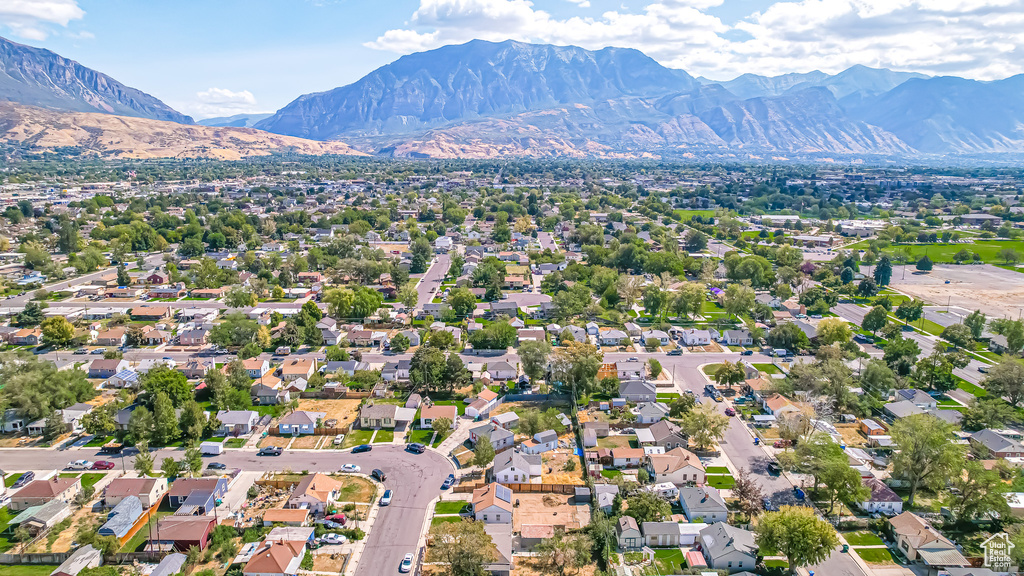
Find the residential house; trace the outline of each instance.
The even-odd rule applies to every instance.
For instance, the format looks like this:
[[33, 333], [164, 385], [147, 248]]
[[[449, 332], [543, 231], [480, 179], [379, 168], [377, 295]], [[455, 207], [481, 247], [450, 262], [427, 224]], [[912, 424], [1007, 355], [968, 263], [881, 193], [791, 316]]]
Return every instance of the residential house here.
[[92, 361], [89, 367], [88, 374], [89, 378], [99, 378], [106, 379], [111, 378], [120, 372], [128, 368], [128, 362], [122, 359], [98, 359]]
[[179, 335], [179, 341], [182, 346], [201, 346], [207, 344], [209, 331], [204, 328], [195, 328], [197, 329], [187, 330]]
[[157, 504], [168, 490], [168, 483], [166, 478], [116, 478], [106, 485], [103, 491], [103, 497], [104, 505], [108, 507], [115, 506], [128, 497], [137, 498], [143, 507], [147, 509]]
[[[686, 448], [688, 445], [688, 439], [679, 426], [668, 420], [662, 420], [650, 426], [646, 430], [653, 445], [662, 447], [668, 450], [672, 450], [676, 448]], [[647, 442], [641, 442], [641, 444], [647, 444]], [[645, 439], [648, 439], [645, 433]]]
[[643, 332], [642, 337], [645, 346], [666, 346], [669, 344], [670, 340], [669, 334], [661, 330], [652, 330]]
[[644, 545], [651, 547], [677, 547], [690, 544], [695, 536], [694, 531], [690, 530], [685, 530], [689, 525], [671, 521], [666, 521], [662, 522], [645, 522], [641, 525], [644, 538]]
[[613, 448], [611, 452], [613, 466], [617, 468], [639, 468], [645, 457], [645, 453], [643, 449], [639, 448]]
[[243, 435], [247, 435], [251, 433], [259, 420], [259, 415], [256, 411], [246, 410], [222, 410], [217, 413], [217, 419], [221, 422], [221, 426], [217, 431], [217, 436], [226, 436], [230, 435], [236, 437]]
[[896, 401], [909, 401], [919, 408], [925, 410], [937, 408], [937, 400], [923, 391], [918, 389], [904, 389], [896, 391], [895, 396]]
[[615, 368], [617, 376], [620, 380], [628, 380], [641, 379], [645, 376], [646, 368], [644, 363], [637, 361], [619, 361], [615, 363]]
[[36, 346], [41, 342], [42, 334], [42, 330], [39, 328], [24, 328], [14, 333], [10, 336], [10, 341], [12, 345], [23, 346]]
[[307, 508], [318, 514], [323, 513], [325, 509], [339, 497], [343, 484], [338, 480], [320, 473], [313, 473], [303, 477], [292, 492], [285, 505], [286, 508]]
[[615, 531], [618, 548], [624, 551], [640, 549], [644, 544], [644, 540], [639, 527], [633, 517], [623, 515], [617, 520]]
[[359, 417], [360, 427], [366, 429], [393, 428], [402, 423], [408, 423], [413, 421], [416, 413], [415, 409], [401, 407], [390, 404], [371, 404], [366, 405], [361, 408]]
[[133, 320], [158, 322], [170, 317], [170, 309], [167, 307], [136, 307], [131, 310], [131, 316]]
[[507, 362], [500, 361], [487, 364], [487, 370], [490, 374], [493, 380], [512, 380], [518, 377], [518, 369]]
[[893, 419], [901, 418], [913, 415], [924, 414], [924, 410], [916, 406], [913, 402], [906, 400], [899, 400], [899, 401], [888, 403], [882, 406], [884, 414]]
[[317, 423], [322, 421], [326, 417], [326, 413], [296, 410], [280, 419], [279, 424], [279, 433], [282, 435], [288, 435], [313, 434], [317, 427]]
[[657, 397], [656, 388], [655, 384], [651, 381], [641, 380], [628, 380], [620, 383], [619, 388], [619, 396], [629, 401], [638, 402], [655, 402]]
[[228, 487], [228, 479], [220, 477], [207, 477], [205, 478], [180, 478], [171, 484], [167, 492], [168, 503], [171, 508], [179, 510], [187, 506], [185, 511], [191, 513], [204, 508], [211, 513], [216, 504], [216, 499], [221, 498], [226, 494]]
[[261, 383], [255, 383], [249, 391], [255, 405], [276, 405], [287, 404], [291, 399], [290, 392], [285, 390]]
[[22, 511], [33, 506], [39, 506], [55, 500], [66, 502], [71, 502], [80, 491], [82, 486], [80, 478], [62, 478], [56, 475], [46, 480], [34, 480], [12, 495], [8, 506], [12, 512]]
[[50, 574], [50, 576], [77, 576], [82, 571], [88, 568], [97, 568], [103, 564], [103, 559], [102, 552], [94, 547], [90, 544], [79, 548], [73, 553]]
[[474, 519], [484, 523], [500, 523], [511, 524], [513, 519], [513, 493], [511, 489], [497, 482], [493, 482], [484, 486], [475, 489], [471, 500]]
[[187, 552], [192, 546], [204, 551], [208, 543], [209, 536], [215, 525], [217, 519], [213, 516], [174, 515], [161, 517], [158, 521], [153, 540], [163, 549], [171, 548], [180, 552]]
[[681, 335], [684, 343], [688, 346], [707, 346], [711, 344], [711, 335], [709, 331], [691, 328], [682, 331]]
[[192, 298], [209, 299], [217, 299], [222, 297], [227, 291], [227, 289], [222, 287], [223, 288], [197, 289], [193, 289], [190, 295]]
[[646, 467], [654, 483], [670, 482], [677, 485], [696, 484], [704, 484], [706, 480], [706, 472], [704, 466], [696, 455], [681, 446], [667, 450], [661, 454], [649, 454], [646, 458]]
[[540, 454], [554, 450], [558, 447], [558, 434], [553, 430], [547, 430], [535, 434], [533, 438], [522, 443], [521, 448], [523, 453], [528, 454]]
[[630, 337], [640, 337], [642, 334], [642, 330], [640, 326], [636, 324], [631, 322], [624, 323], [624, 329]]
[[200, 379], [205, 377], [207, 373], [215, 369], [215, 361], [211, 359], [206, 360], [202, 359], [191, 358], [183, 364], [175, 368], [180, 372], [188, 379]]
[[788, 413], [800, 413], [800, 409], [785, 397], [776, 393], [764, 399], [763, 404], [764, 411], [771, 415], [778, 417], [783, 414]]
[[126, 328], [122, 327], [115, 327], [99, 332], [96, 339], [96, 344], [100, 346], [110, 346], [119, 347], [125, 345], [126, 341]]
[[126, 536], [134, 525], [137, 520], [141, 517], [145, 509], [137, 496], [128, 496], [120, 501], [108, 514], [107, 521], [99, 528], [98, 533], [101, 536], [112, 536], [116, 538], [122, 538]]
[[140, 375], [135, 371], [130, 369], [126, 369], [118, 372], [107, 380], [105, 385], [110, 388], [129, 388], [133, 389], [138, 387]]
[[1018, 458], [1024, 456], [1024, 444], [1018, 441], [1002, 435], [992, 429], [984, 429], [974, 433], [970, 437], [970, 442], [978, 447], [984, 448], [996, 458]]
[[652, 424], [662, 420], [669, 414], [669, 408], [665, 403], [659, 402], [643, 402], [637, 408], [635, 412], [637, 417], [637, 423], [644, 424]]
[[870, 494], [869, 499], [859, 502], [859, 507], [867, 513], [880, 513], [889, 516], [900, 514], [903, 510], [903, 499], [882, 481], [876, 478], [872, 477], [863, 480], [864, 485], [870, 489]]
[[726, 330], [723, 335], [722, 341], [726, 344], [732, 346], [749, 346], [753, 344], [753, 339], [749, 331], [745, 330]]
[[187, 560], [187, 555], [180, 553], [171, 553], [163, 558], [152, 571], [148, 576], [175, 576], [181, 573]]
[[314, 374], [316, 366], [314, 359], [291, 359], [284, 364], [281, 369], [281, 377], [284, 382], [290, 382], [299, 378], [303, 378], [307, 380]]
[[514, 412], [505, 412], [491, 417], [490, 421], [496, 425], [507, 430], [511, 430], [519, 425], [519, 416]]
[[466, 415], [473, 418], [477, 417], [481, 417], [489, 415], [490, 411], [499, 404], [500, 397], [496, 393], [486, 387], [478, 394], [476, 399], [466, 407], [465, 412]]
[[41, 505], [30, 507], [16, 516], [10, 523], [26, 529], [31, 536], [35, 536], [54, 527], [70, 516], [72, 511], [70, 504], [64, 501], [55, 499]]
[[510, 431], [495, 425], [489, 422], [486, 422], [469, 429], [469, 439], [474, 445], [481, 441], [490, 441], [496, 452], [514, 446], [514, 434]]
[[718, 570], [726, 570], [731, 573], [735, 573], [755, 568], [758, 550], [753, 533], [730, 525], [723, 522], [717, 522], [701, 530], [698, 539], [705, 561], [709, 567]]
[[286, 541], [269, 542], [264, 541], [242, 569], [242, 575], [247, 576], [295, 576], [299, 571], [302, 561], [306, 554], [306, 546], [304, 542]]
[[897, 548], [911, 561], [919, 560], [931, 567], [965, 567], [970, 565], [952, 542], [940, 533], [927, 521], [913, 513], [908, 511], [889, 519], [890, 524]]
[[243, 361], [243, 365], [251, 379], [258, 379], [270, 372], [270, 365], [269, 361], [256, 358], [251, 358]]
[[712, 487], [694, 487], [684, 486], [679, 489], [679, 502], [686, 517], [691, 522], [704, 522], [711, 523], [728, 521], [728, 507], [718, 490]]
[[444, 405], [430, 404], [432, 405], [420, 407], [420, 428], [431, 428], [436, 420], [442, 418], [446, 418], [451, 421], [453, 428], [456, 424], [458, 419], [458, 410], [456, 406], [452, 405]]
[[628, 335], [623, 330], [611, 329], [600, 332], [598, 339], [599, 343], [604, 346], [617, 346], [621, 344], [623, 340], [628, 340]]

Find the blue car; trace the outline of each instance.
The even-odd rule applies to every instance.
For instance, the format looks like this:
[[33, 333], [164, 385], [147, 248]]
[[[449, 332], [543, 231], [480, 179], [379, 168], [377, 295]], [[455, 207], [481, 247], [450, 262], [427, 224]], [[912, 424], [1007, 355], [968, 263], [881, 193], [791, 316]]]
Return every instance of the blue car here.
[[444, 481], [442, 485], [442, 490], [445, 490], [451, 487], [455, 482], [455, 478], [454, 474], [449, 474], [447, 478]]

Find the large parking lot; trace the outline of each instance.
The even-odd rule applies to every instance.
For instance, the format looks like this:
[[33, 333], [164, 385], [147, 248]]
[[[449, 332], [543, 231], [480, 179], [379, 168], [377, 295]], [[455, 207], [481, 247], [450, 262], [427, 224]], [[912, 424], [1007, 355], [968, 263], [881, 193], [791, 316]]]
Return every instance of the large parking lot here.
[[932, 303], [962, 307], [969, 310], [980, 310], [990, 317], [1017, 316], [1024, 305], [1024, 274], [990, 265], [962, 265], [936, 264], [930, 273], [920, 273], [912, 266], [894, 266], [891, 283], [893, 287], [908, 294]]

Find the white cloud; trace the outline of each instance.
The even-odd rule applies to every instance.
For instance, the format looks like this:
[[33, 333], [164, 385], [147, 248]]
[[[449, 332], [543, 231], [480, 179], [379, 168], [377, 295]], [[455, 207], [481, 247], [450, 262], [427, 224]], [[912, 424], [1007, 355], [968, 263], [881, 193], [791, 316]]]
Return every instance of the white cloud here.
[[224, 116], [247, 113], [255, 113], [264, 112], [257, 107], [257, 99], [249, 90], [234, 91], [227, 89], [214, 87], [200, 92], [196, 93], [197, 100], [183, 106], [187, 112], [201, 118]]
[[[608, 11], [596, 17], [555, 18], [528, 0], [422, 0], [405, 28], [389, 30], [365, 46], [403, 54], [474, 39], [501, 40], [507, 39], [573, 45], [594, 49], [611, 45], [638, 48], [666, 65], [715, 78], [728, 78], [746, 72], [770, 75], [819, 69], [833, 73], [857, 64], [937, 74], [955, 74], [984, 79], [1001, 78], [1024, 71], [1024, 0], [782, 0], [729, 25], [707, 10], [723, 4], [723, 0], [650, 0], [640, 11]], [[582, 6], [589, 0], [567, 0]]]
[[577, 5], [582, 8], [589, 8], [591, 5], [589, 0], [566, 0], [569, 2]]
[[0, 0], [0, 24], [9, 29], [14, 35], [24, 39], [40, 41], [46, 39], [49, 35], [54, 24], [65, 28], [73, 20], [81, 20], [86, 13], [78, 5], [77, 0]]

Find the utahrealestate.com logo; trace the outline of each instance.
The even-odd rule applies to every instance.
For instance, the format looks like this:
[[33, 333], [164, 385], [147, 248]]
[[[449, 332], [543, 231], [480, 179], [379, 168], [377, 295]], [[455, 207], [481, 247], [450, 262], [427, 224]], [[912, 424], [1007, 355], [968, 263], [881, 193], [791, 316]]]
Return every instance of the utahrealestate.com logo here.
[[1009, 536], [1005, 533], [999, 533], [992, 536], [985, 541], [981, 545], [984, 550], [984, 567], [996, 572], [1010, 572], [1012, 565], [1011, 556], [1011, 552], [1015, 545], [1010, 541]]

